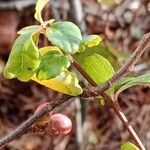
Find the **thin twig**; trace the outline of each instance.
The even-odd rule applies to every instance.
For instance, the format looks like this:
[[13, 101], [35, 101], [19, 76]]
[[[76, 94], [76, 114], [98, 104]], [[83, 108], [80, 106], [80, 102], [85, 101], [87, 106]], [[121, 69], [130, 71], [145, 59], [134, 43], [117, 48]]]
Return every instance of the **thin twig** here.
[[122, 122], [126, 130], [128, 131], [135, 142], [140, 149], [141, 150], [146, 150], [143, 144], [137, 134], [133, 128], [129, 123], [129, 122], [126, 117], [122, 110], [121, 109], [119, 105], [119, 104], [114, 101], [108, 96], [104, 93], [102, 93], [101, 95], [106, 101], [110, 101], [108, 102], [112, 105], [111, 106], [116, 114]]
[[[104, 83], [98, 86], [97, 85], [93, 85], [97, 87], [92, 87], [91, 89], [96, 92], [98, 93], [102, 93], [108, 89], [114, 84], [122, 78], [126, 76], [128, 73], [132, 71], [134, 66], [149, 46], [150, 48], [150, 33], [148, 33], [144, 35], [142, 40], [140, 42], [138, 46], [133, 53], [130, 58], [120, 70], [116, 73], [115, 74], [115, 75]], [[94, 94], [93, 92], [90, 94]], [[88, 93], [84, 94], [87, 95], [87, 94]], [[88, 90], [87, 92], [89, 92]], [[96, 93], [95, 94], [96, 97]]]
[[[107, 105], [110, 106], [111, 106], [111, 107], [122, 122], [124, 126], [128, 131], [137, 145], [141, 150], [146, 150], [144, 146], [136, 133], [132, 127], [129, 123], [126, 117], [120, 107], [118, 103], [110, 97], [104, 92], [102, 93], [93, 92], [91, 89], [88, 90], [88, 91], [93, 94], [93, 93], [95, 94], [96, 93], [97, 96], [102, 96], [105, 100]], [[91, 78], [82, 68], [82, 74], [87, 81], [93, 86], [96, 86], [97, 85], [95, 81], [91, 79]], [[73, 63], [77, 70], [80, 72], [81, 67], [80, 66], [74, 59], [74, 63]]]
[[[110, 87], [118, 81], [129, 73], [133, 68], [136, 63], [140, 58], [142, 55], [150, 45], [150, 33], [146, 33], [143, 38], [134, 52], [131, 56], [130, 58], [120, 70], [111, 78], [103, 84], [99, 86], [98, 86], [97, 85], [93, 79], [91, 79], [87, 73], [78, 65], [76, 61], [74, 61], [74, 65], [78, 68], [84, 77], [84, 78], [88, 80], [91, 85], [94, 86], [93, 88], [90, 88], [90, 93], [88, 88], [86, 95], [88, 95], [95, 96], [100, 95], [108, 101], [109, 99], [109, 102], [111, 105], [113, 109], [117, 115], [123, 123], [125, 127], [132, 136], [132, 137], [140, 148], [143, 150], [145, 149], [144, 146], [134, 130], [129, 124], [127, 119], [120, 108], [119, 105], [104, 93], [103, 92], [110, 88]], [[98, 94], [99, 93], [101, 94]]]
[[45, 107], [40, 111], [34, 114], [27, 120], [19, 126], [9, 134], [0, 140], [0, 147], [10, 142], [20, 136], [21, 136], [26, 133], [26, 132], [32, 124], [36, 122], [37, 120], [50, 111], [51, 111], [56, 107], [67, 101], [71, 100], [72, 97], [67, 95], [64, 95], [63, 98], [60, 98], [55, 101], [49, 105], [48, 105]]
[[[48, 112], [52, 110], [56, 107], [65, 102], [68, 101], [71, 96], [66, 96], [65, 94], [64, 98], [56, 100], [56, 101], [51, 104], [51, 105], [44, 108], [42, 110], [35, 114], [31, 116], [31, 117], [5, 137], [0, 140], [0, 146], [2, 146], [10, 142], [16, 138], [17, 137], [23, 135], [24, 132], [34, 123], [41, 117], [47, 113]], [[150, 41], [150, 33], [146, 35], [145, 35], [143, 39], [140, 43], [138, 47], [124, 67], [122, 67], [118, 73], [112, 78], [113, 80], [114, 81], [110, 83], [114, 83], [129, 72], [131, 67], [133, 67], [136, 62], [140, 57], [149, 45]], [[129, 125], [127, 120], [123, 113], [122, 112], [118, 104], [113, 101], [109, 96], [104, 93], [101, 93], [100, 95], [109, 102], [111, 103], [112, 107], [120, 119], [123, 123], [126, 128], [130, 133], [137, 144], [140, 148], [141, 150], [145, 150], [145, 149], [142, 143], [131, 126]], [[90, 90], [89, 89], [89, 93], [93, 94], [97, 93]], [[96, 85], [89, 80], [90, 83], [94, 86]], [[105, 87], [106, 91], [110, 86], [108, 84], [107, 88]], [[88, 80], [89, 76], [88, 79], [85, 74], [85, 78]], [[82, 75], [84, 75], [84, 72], [81, 72]], [[85, 97], [87, 96], [85, 95], [84, 95]], [[78, 70], [77, 66], [76, 67]], [[79, 70], [80, 72], [80, 69]]]

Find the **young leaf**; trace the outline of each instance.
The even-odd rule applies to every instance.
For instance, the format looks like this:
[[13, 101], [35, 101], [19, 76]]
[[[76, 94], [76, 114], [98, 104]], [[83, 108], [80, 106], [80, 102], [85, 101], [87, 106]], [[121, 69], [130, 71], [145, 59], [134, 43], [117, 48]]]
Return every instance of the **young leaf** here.
[[97, 54], [93, 54], [95, 55], [88, 56], [82, 59], [81, 62], [83, 63], [80, 63], [82, 67], [90, 76], [94, 81], [98, 84], [102, 83], [109, 79], [109, 78], [113, 76], [114, 72], [114, 70], [112, 66], [111, 65], [108, 60], [101, 56]]
[[41, 26], [37, 25], [31, 25], [33, 26], [28, 26], [24, 28], [22, 28], [19, 32], [18, 30], [18, 34], [24, 34], [33, 33], [37, 31]]
[[115, 95], [117, 98], [119, 94], [126, 89], [127, 89], [133, 86], [140, 85], [148, 84], [150, 87], [150, 74], [143, 74], [145, 75], [141, 75], [137, 77], [126, 77], [122, 79], [114, 86], [115, 91]]
[[40, 63], [39, 54], [38, 48], [36, 47], [35, 43], [37, 39], [39, 34], [37, 33], [26, 33], [28, 34], [23, 34], [18, 37], [15, 42], [12, 48], [12, 50], [9, 57], [8, 61], [4, 69], [4, 74], [5, 78], [9, 79], [17, 77], [18, 79], [22, 81], [26, 81], [30, 80], [30, 79], [33, 75], [38, 67]]
[[33, 75], [32, 80], [33, 80], [40, 84], [52, 89], [59, 92], [70, 95], [75, 96], [79, 95], [81, 94], [83, 90], [82, 89], [78, 83], [78, 80], [76, 76], [72, 73], [66, 70], [65, 70], [63, 71], [62, 71], [60, 75], [55, 78], [48, 80], [38, 80], [35, 75], [34, 77]]
[[[39, 83], [40, 84], [52, 89], [56, 91], [64, 93], [70, 95], [74, 96], [78, 95], [82, 93], [82, 89], [78, 83], [78, 78], [72, 73], [68, 71], [66, 70], [68, 69], [64, 69], [61, 73], [60, 75], [55, 78], [48, 80], [40, 80], [35, 77], [37, 76], [33, 76], [32, 79], [33, 80]], [[48, 52], [54, 51], [54, 52], [56, 51], [60, 53], [62, 55], [63, 55], [58, 47], [52, 46], [46, 46], [48, 47], [44, 47], [40, 49], [39, 50], [40, 54], [43, 55], [47, 53]]]
[[36, 11], [34, 16], [36, 20], [37, 20], [41, 23], [43, 23], [43, 21], [42, 17], [41, 12], [44, 7], [48, 2], [50, 0], [37, 0], [36, 7], [35, 6], [35, 11]]
[[125, 142], [127, 143], [122, 144], [121, 149], [122, 150], [140, 150], [137, 146], [130, 142]]
[[42, 56], [40, 65], [37, 71], [36, 75], [39, 80], [47, 80], [53, 78], [54, 78], [59, 75], [64, 68], [68, 68], [70, 66], [70, 62], [69, 58], [66, 57], [60, 54], [60, 52], [56, 51], [52, 50], [54, 51], [51, 51], [47, 52]]
[[66, 21], [62, 21], [60, 22], [56, 22], [52, 24], [48, 29], [47, 27], [46, 34], [47, 37], [52, 44], [55, 45], [64, 51], [64, 52], [72, 54], [76, 53], [78, 51], [80, 42], [82, 38], [81, 32], [79, 28], [74, 24], [70, 22]]
[[82, 52], [87, 49], [95, 46], [99, 45], [102, 40], [98, 35], [89, 35], [85, 37], [84, 36], [81, 42], [80, 43], [79, 52]]

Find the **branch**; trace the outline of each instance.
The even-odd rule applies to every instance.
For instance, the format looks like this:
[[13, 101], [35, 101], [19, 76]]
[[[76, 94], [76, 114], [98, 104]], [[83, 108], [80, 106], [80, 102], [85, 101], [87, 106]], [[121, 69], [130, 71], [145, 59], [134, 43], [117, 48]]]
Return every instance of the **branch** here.
[[[37, 120], [48, 112], [53, 110], [56, 107], [60, 105], [65, 102], [70, 100], [71, 96], [64, 95], [64, 97], [60, 99], [58, 99], [37, 113], [31, 116], [31, 117], [5, 137], [0, 140], [0, 146], [2, 146], [10, 142], [18, 137], [22, 135], [28, 130], [31, 125], [37, 121]], [[115, 76], [111, 78], [108, 82], [104, 83], [104, 85], [113, 81], [111, 84], [115, 83], [117, 81], [122, 77], [127, 74], [130, 69], [130, 67], [132, 67], [140, 57], [146, 49], [148, 46], [150, 42], [150, 33], [146, 35], [145, 35], [143, 39], [140, 43], [138, 47], [130, 59], [126, 64], [125, 66], [121, 68]], [[141, 150], [145, 150], [144, 146], [143, 145], [133, 129], [128, 123], [128, 122], [125, 116], [122, 112], [118, 104], [114, 101], [107, 95], [104, 93], [99, 94], [108, 102], [109, 102], [112, 107], [113, 108], [117, 115], [123, 123], [126, 128], [132, 136], [135, 141], [137, 144], [141, 149]], [[96, 86], [96, 84], [80, 67], [75, 61], [74, 64], [76, 67], [84, 77], [88, 80], [91, 85]], [[88, 93], [99, 95], [98, 93], [94, 91], [88, 90]], [[112, 85], [108, 84], [106, 87], [104, 86], [106, 90]], [[83, 95], [86, 97], [87, 97], [84, 93]], [[102, 90], [104, 91], [103, 87]], [[128, 66], [129, 64], [129, 68]]]
[[49, 105], [48, 105], [45, 107], [40, 111], [34, 114], [27, 120], [19, 126], [9, 134], [0, 140], [0, 147], [8, 143], [22, 135], [26, 134], [26, 132], [32, 124], [33, 124], [40, 118], [47, 113], [51, 111], [56, 107], [67, 101], [71, 100], [72, 97], [67, 95], [65, 95], [60, 99], [58, 99]]
[[[105, 92], [101, 93], [96, 92], [91, 90], [91, 89], [92, 88], [88, 89], [88, 93], [92, 94], [90, 95], [102, 96], [106, 102], [106, 103], [108, 106], [112, 106], [111, 107], [122, 122], [124, 126], [128, 131], [133, 139], [137, 145], [141, 150], [146, 150], [144, 146], [136, 133], [132, 127], [129, 123], [126, 117], [120, 107], [118, 103], [106, 94]], [[82, 69], [78, 63], [74, 60], [74, 63], [73, 63], [76, 68], [83, 76], [92, 86], [96, 86], [97, 85], [95, 81]]]
[[[115, 74], [115, 75], [104, 83], [98, 86], [96, 85], [92, 85], [94, 86], [90, 89], [95, 92], [89, 93], [88, 89], [86, 93], [86, 89], [85, 91], [85, 95], [89, 97], [90, 93], [92, 97], [93, 96], [97, 96], [96, 92], [98, 93], [102, 93], [108, 89], [114, 84], [122, 78], [126, 76], [128, 73], [132, 71], [134, 66], [149, 46], [150, 48], [150, 33], [148, 33], [144, 35], [142, 40], [140, 42], [138, 46], [133, 53], [130, 58], [120, 70], [116, 73]], [[84, 93], [83, 96], [84, 98]]]
[[126, 130], [128, 131], [132, 138], [140, 149], [141, 150], [146, 150], [143, 144], [135, 131], [131, 125], [130, 125], [128, 120], [123, 112], [120, 107], [118, 103], [117, 102], [112, 100], [109, 96], [104, 93], [101, 94], [101, 95], [107, 102], [108, 100], [108, 102], [112, 108], [123, 124]]
[[[84, 77], [93, 87], [87, 90], [86, 94], [85, 95], [92, 96], [99, 96], [99, 95], [103, 97], [106, 101], [113, 109], [128, 131], [129, 132], [136, 143], [140, 148], [141, 150], [145, 150], [145, 148], [141, 141], [134, 130], [131, 125], [130, 126], [126, 117], [122, 111], [118, 103], [112, 99], [105, 93], [103, 92], [105, 91], [111, 87], [114, 84], [129, 73], [133, 68], [136, 63], [140, 58], [142, 55], [150, 45], [150, 33], [146, 33], [143, 38], [134, 52], [131, 56], [131, 57], [119, 71], [111, 78], [103, 84], [99, 86], [97, 86], [96, 82], [84, 71], [78, 63], [74, 60], [74, 63], [73, 63], [76, 68]], [[84, 96], [84, 94], [82, 95]], [[96, 86], [98, 87], [95, 87]]]

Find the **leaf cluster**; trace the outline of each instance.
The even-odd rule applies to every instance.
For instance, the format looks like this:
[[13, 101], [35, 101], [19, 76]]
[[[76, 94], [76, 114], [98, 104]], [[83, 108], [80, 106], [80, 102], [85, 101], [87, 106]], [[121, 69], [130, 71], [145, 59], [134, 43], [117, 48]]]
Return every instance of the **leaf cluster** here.
[[[40, 25], [34, 25], [26, 27], [22, 29], [18, 32], [18, 37], [15, 42], [13, 46], [9, 57], [6, 65], [4, 69], [4, 76], [8, 79], [17, 78], [21, 81], [27, 82], [25, 81], [33, 80], [40, 84], [52, 89], [69, 95], [75, 96], [81, 94], [83, 90], [79, 83], [78, 77], [71, 71], [70, 67], [73, 61], [72, 54], [76, 60], [84, 70], [98, 85], [105, 82], [112, 77], [115, 73], [114, 65], [110, 64], [115, 61], [113, 54], [102, 44], [100, 36], [96, 35], [90, 35], [83, 37], [80, 30], [74, 23], [67, 21], [59, 21], [57, 22], [52, 19], [44, 22], [41, 14], [44, 7], [48, 2], [50, 0], [38, 0], [35, 10], [35, 19], [39, 21]], [[127, 77], [120, 80], [117, 84], [112, 87], [108, 94], [112, 94], [117, 97], [119, 93], [128, 88], [135, 85], [144, 84], [150, 84], [150, 76], [148, 74], [135, 77]], [[45, 47], [39, 48], [38, 45], [39, 37], [42, 33], [50, 41], [50, 45]], [[121, 150], [129, 149], [134, 150], [137, 148], [133, 144], [128, 142], [121, 147]]]
[[[92, 48], [99, 45], [102, 40], [98, 35], [90, 35], [83, 38], [80, 29], [76, 25], [71, 22], [67, 21], [60, 21], [56, 22], [52, 19], [44, 22], [41, 14], [44, 7], [48, 2], [48, 0], [38, 0], [35, 10], [35, 19], [40, 22], [40, 25], [34, 25], [26, 27], [20, 30], [17, 35], [19, 35], [14, 44], [7, 63], [4, 70], [4, 76], [8, 79], [17, 78], [22, 81], [26, 81], [33, 80], [54, 90], [67, 94], [75, 96], [82, 93], [82, 89], [78, 82], [79, 82], [77, 77], [74, 73], [70, 71], [69, 67], [70, 67], [73, 61], [71, 55], [76, 54], [77, 58], [79, 53], [83, 53], [89, 48], [92, 52]], [[97, 84], [105, 82], [108, 79], [114, 74], [113, 68], [107, 59], [102, 56], [98, 54], [93, 53], [92, 55], [83, 59], [78, 61], [82, 61], [81, 65], [86, 72], [95, 80]], [[50, 45], [45, 47], [39, 48], [38, 43], [39, 37], [42, 33], [50, 41]], [[94, 69], [94, 65], [101, 66]]]

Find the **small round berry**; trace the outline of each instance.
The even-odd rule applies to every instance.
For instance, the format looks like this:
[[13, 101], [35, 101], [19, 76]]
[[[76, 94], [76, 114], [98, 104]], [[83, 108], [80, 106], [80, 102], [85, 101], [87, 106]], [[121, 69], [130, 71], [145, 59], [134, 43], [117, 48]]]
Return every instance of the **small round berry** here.
[[47, 133], [51, 134], [52, 135], [62, 135], [67, 134], [71, 131], [72, 127], [72, 123], [70, 119], [66, 116], [62, 114], [53, 114], [50, 119], [50, 123], [49, 124]]

